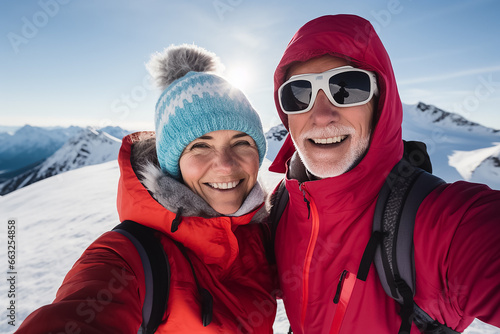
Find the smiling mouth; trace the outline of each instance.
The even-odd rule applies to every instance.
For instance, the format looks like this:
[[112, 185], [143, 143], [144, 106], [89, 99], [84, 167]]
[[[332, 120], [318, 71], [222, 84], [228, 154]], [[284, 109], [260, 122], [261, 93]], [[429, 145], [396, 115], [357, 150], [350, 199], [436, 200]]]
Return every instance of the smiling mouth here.
[[308, 139], [311, 141], [316, 144], [320, 145], [324, 145], [340, 143], [344, 141], [348, 136], [346, 135], [340, 135], [342, 136], [338, 136], [327, 138], [314, 138]]
[[238, 186], [242, 181], [243, 180], [237, 180], [239, 181], [225, 182], [207, 182], [206, 184], [212, 188], [222, 190], [229, 190], [234, 188]]

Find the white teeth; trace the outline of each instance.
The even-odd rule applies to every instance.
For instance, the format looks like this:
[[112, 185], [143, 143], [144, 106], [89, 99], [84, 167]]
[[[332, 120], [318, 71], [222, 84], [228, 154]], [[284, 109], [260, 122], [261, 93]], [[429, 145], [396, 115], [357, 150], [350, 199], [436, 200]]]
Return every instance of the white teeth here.
[[343, 136], [338, 136], [329, 138], [313, 139], [314, 143], [319, 144], [327, 144], [338, 143], [344, 140], [347, 136], [348, 135], [341, 135]]
[[231, 189], [235, 187], [239, 184], [239, 181], [233, 181], [233, 182], [215, 183], [208, 183], [210, 186], [216, 189]]

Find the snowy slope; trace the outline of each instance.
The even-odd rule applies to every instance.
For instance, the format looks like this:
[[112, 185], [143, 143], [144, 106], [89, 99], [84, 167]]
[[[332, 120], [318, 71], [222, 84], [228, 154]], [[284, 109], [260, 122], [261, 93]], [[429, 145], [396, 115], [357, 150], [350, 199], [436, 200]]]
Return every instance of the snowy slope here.
[[62, 147], [49, 157], [42, 163], [27, 171], [1, 184], [0, 185], [0, 194], [5, 194], [51, 176], [67, 171], [85, 166], [97, 164], [117, 159], [119, 149], [121, 141], [105, 132], [96, 130], [90, 127], [80, 131], [78, 134], [68, 140]]
[[498, 156], [500, 137], [500, 130], [492, 129], [469, 121], [458, 115], [441, 110], [435, 107], [420, 103], [416, 105], [403, 105], [404, 110], [403, 127], [403, 140], [417, 140], [425, 142], [433, 165], [433, 173], [449, 182], [461, 180], [484, 183], [495, 189], [500, 189], [500, 162]]
[[[16, 328], [23, 319], [35, 309], [52, 301], [65, 275], [87, 246], [101, 234], [113, 228], [118, 222], [115, 203], [119, 170], [116, 160], [106, 163], [73, 170], [38, 182], [0, 198], [2, 222], [15, 218], [17, 230], [17, 247], [16, 270], [18, 274], [16, 289], [16, 301], [17, 309]], [[500, 334], [500, 330], [475, 320], [465, 333], [472, 334]], [[275, 325], [275, 333], [287, 333], [288, 325], [283, 307], [280, 303]], [[262, 178], [267, 188], [272, 188], [279, 179], [278, 175], [267, 171], [270, 162], [266, 160], [262, 168]], [[13, 333], [14, 328], [6, 323], [5, 308], [0, 321], [0, 334]], [[3, 279], [0, 282], [0, 299], [4, 306], [7, 302], [7, 281]], [[6, 236], [2, 233], [0, 240], [0, 249], [6, 249]]]
[[[18, 308], [17, 318], [19, 322], [23, 319], [34, 309], [44, 304], [51, 302], [66, 273], [82, 252], [98, 235], [114, 226], [118, 221], [116, 210], [116, 191], [119, 172], [116, 160], [108, 163], [80, 169], [58, 175], [38, 182], [0, 198], [2, 221], [6, 223], [8, 219], [15, 219], [17, 227], [17, 265], [18, 281], [16, 297]], [[3, 314], [0, 324], [0, 333], [12, 333], [12, 327], [6, 324]], [[4, 306], [7, 296], [5, 280], [2, 280], [0, 295]], [[1, 248], [6, 249], [6, 239], [2, 233]]]

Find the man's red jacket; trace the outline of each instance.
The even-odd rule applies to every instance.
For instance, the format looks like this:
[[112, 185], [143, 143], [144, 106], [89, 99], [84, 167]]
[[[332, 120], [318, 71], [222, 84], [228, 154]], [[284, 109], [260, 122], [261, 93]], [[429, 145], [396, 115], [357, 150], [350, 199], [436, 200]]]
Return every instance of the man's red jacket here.
[[[281, 112], [277, 96], [278, 87], [286, 80], [287, 70], [292, 63], [327, 54], [347, 59], [356, 67], [376, 72], [380, 92], [375, 116], [376, 122], [368, 152], [361, 162], [353, 169], [339, 176], [315, 181], [294, 178], [304, 167], [294, 153], [293, 142], [288, 138], [270, 169], [277, 172], [286, 172], [286, 186], [290, 195], [290, 200], [278, 226], [275, 248], [280, 281], [286, 310], [294, 333], [397, 333], [401, 322], [399, 314], [400, 306], [384, 292], [375, 269], [371, 268], [366, 282], [357, 280], [356, 276], [362, 255], [371, 234], [373, 216], [378, 194], [387, 175], [403, 155], [402, 128], [402, 107], [389, 57], [383, 45], [368, 21], [352, 15], [322, 16], [303, 26], [291, 40], [275, 72], [275, 101], [282, 121], [287, 126], [287, 115]], [[425, 199], [417, 213], [414, 234], [416, 281], [415, 302], [433, 318], [455, 330], [462, 331], [476, 318], [500, 327], [500, 193], [482, 185], [463, 182], [441, 185]], [[333, 302], [342, 275], [340, 303]], [[413, 324], [412, 333], [419, 333]]]

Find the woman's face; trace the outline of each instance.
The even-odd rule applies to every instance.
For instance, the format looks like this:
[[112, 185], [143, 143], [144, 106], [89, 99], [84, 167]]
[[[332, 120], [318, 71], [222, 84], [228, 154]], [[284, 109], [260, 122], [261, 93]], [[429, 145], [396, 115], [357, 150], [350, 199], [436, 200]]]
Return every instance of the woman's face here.
[[213, 209], [222, 214], [228, 215], [237, 211], [255, 184], [259, 168], [259, 155], [257, 147], [253, 139], [245, 133], [232, 130], [221, 130], [210, 132], [196, 139], [186, 146], [179, 161], [180, 169], [183, 181], [191, 190], [203, 198]]

